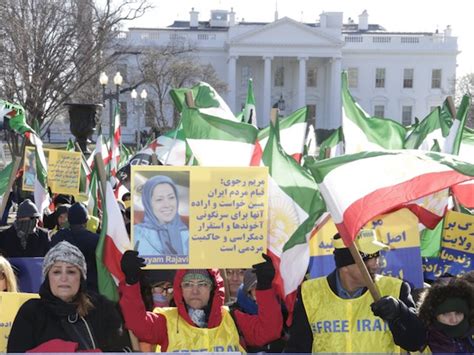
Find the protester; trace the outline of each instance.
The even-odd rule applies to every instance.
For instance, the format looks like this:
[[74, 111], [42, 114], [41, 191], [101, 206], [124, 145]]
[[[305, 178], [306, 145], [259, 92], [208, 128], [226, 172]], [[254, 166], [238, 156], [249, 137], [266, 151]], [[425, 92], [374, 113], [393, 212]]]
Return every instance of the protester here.
[[230, 304], [234, 303], [237, 299], [238, 292], [239, 288], [242, 284], [244, 279], [244, 274], [246, 269], [232, 268], [228, 268], [230, 269], [225, 269], [225, 274], [226, 284], [227, 288], [226, 288], [228, 299], [228, 303]]
[[88, 289], [97, 292], [98, 288], [97, 277], [97, 269], [95, 252], [99, 239], [99, 235], [86, 229], [86, 225], [89, 218], [87, 208], [82, 204], [77, 202], [70, 207], [68, 211], [68, 217], [69, 227], [61, 230], [51, 237], [51, 247], [64, 240], [65, 240], [79, 248], [85, 257], [87, 265], [87, 285]]
[[371, 294], [367, 291], [363, 277], [350, 252], [344, 245], [338, 233], [333, 239], [336, 270], [327, 276], [306, 281], [302, 284], [294, 311], [294, 316], [286, 352], [400, 352], [400, 347], [408, 351], [416, 351], [423, 347], [426, 337], [425, 328], [415, 313], [415, 305], [410, 294], [410, 288], [407, 283], [394, 278], [377, 275], [379, 251], [389, 247], [376, 240], [375, 231], [360, 233], [356, 242], [362, 257], [382, 297], [374, 303]]
[[147, 180], [143, 187], [142, 196], [142, 201], [144, 208], [144, 219], [142, 223], [134, 225], [134, 233], [135, 249], [142, 255], [188, 255], [188, 251], [189, 237], [188, 228], [181, 219], [178, 213], [178, 204], [179, 206], [177, 187], [171, 178], [161, 175], [157, 175]]
[[259, 311], [258, 315], [250, 315], [237, 311], [233, 318], [224, 306], [224, 292], [223, 281], [217, 269], [199, 270], [178, 270], [174, 282], [174, 300], [177, 307], [154, 310], [156, 313], [146, 312], [140, 297], [138, 283], [140, 267], [144, 266], [144, 260], [138, 257], [136, 251], [126, 251], [123, 255], [121, 265], [127, 281], [118, 285], [121, 293], [120, 304], [124, 315], [127, 328], [133, 331], [139, 340], [152, 344], [160, 344], [162, 352], [187, 351], [202, 351], [206, 352], [227, 351], [244, 351], [239, 344], [239, 331], [242, 335], [243, 345], [260, 346], [276, 339], [280, 336], [282, 325], [282, 318], [279, 304], [274, 291], [271, 286], [275, 271], [269, 261], [255, 265], [257, 276], [257, 290]]
[[52, 230], [57, 228], [58, 216], [59, 211], [63, 213], [64, 210], [59, 208], [62, 206], [69, 206], [73, 203], [73, 199], [71, 195], [57, 194], [53, 199], [53, 204], [56, 210], [52, 213], [49, 212], [43, 216], [43, 226], [48, 229]]
[[12, 267], [10, 263], [7, 259], [0, 255], [0, 292], [18, 292], [17, 280], [14, 272]]
[[[231, 312], [233, 313], [237, 311], [252, 315], [258, 314], [257, 293], [257, 276], [253, 269], [247, 269], [244, 274], [243, 283], [238, 289], [236, 302], [229, 306]], [[281, 353], [286, 345], [287, 335], [285, 324], [283, 322], [283, 330], [280, 338], [262, 346], [255, 347], [247, 346], [246, 351], [250, 353], [264, 352], [265, 353]], [[286, 320], [287, 314], [286, 309], [281, 308], [283, 319]]]
[[116, 352], [121, 351], [121, 318], [113, 303], [109, 301], [102, 296], [88, 291], [86, 285], [87, 266], [84, 257], [78, 248], [67, 242], [63, 241], [52, 248], [44, 258], [43, 271], [44, 280], [39, 291], [40, 298], [29, 300], [21, 306], [14, 320], [8, 341], [7, 351], [17, 353], [29, 351], [36, 352], [69, 352], [93, 350], [112, 351]]
[[436, 283], [430, 288], [425, 291], [420, 301], [419, 312], [419, 316], [428, 329], [427, 345], [432, 353], [474, 353], [474, 341], [472, 337], [474, 333], [474, 288], [468, 281], [458, 278], [452, 278], [448, 284]]
[[30, 199], [26, 199], [19, 205], [15, 222], [11, 227], [0, 233], [0, 252], [7, 257], [43, 257], [49, 249], [49, 241], [47, 233], [38, 227], [38, 223], [40, 214], [36, 206]]

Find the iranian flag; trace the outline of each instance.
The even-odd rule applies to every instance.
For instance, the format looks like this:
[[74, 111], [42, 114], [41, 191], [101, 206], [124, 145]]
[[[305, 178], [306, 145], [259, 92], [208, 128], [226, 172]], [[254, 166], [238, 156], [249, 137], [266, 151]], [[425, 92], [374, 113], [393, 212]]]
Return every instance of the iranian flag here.
[[98, 280], [99, 292], [111, 300], [117, 302], [119, 299], [117, 288], [118, 283], [124, 280], [125, 278], [120, 266], [121, 257], [125, 251], [131, 249], [131, 245], [119, 207], [110, 183], [106, 182], [105, 203], [102, 197], [103, 212], [102, 221], [102, 228], [98, 244], [96, 250], [96, 258], [98, 274]]
[[249, 166], [252, 158], [257, 137], [258, 131], [253, 125], [228, 120], [204, 114], [197, 109], [184, 107], [182, 114], [182, 123], [185, 137], [194, 157], [200, 166]]
[[[365, 224], [376, 216], [406, 207], [417, 215], [421, 223], [433, 229], [442, 217], [435, 219], [429, 210], [430, 206], [422, 206], [423, 198], [446, 189], [459, 183], [474, 179], [474, 165], [458, 159], [454, 156], [440, 153], [415, 150], [403, 150], [399, 151], [366, 152], [343, 156], [307, 164], [318, 184], [324, 200], [337, 228], [347, 246], [351, 243]], [[440, 205], [446, 205], [446, 201], [440, 201]], [[433, 198], [429, 198], [427, 203], [432, 203]]]
[[[473, 180], [466, 182], [453, 186], [452, 191], [455, 196], [460, 204], [468, 208], [474, 208], [474, 182]], [[459, 150], [459, 158], [467, 161], [474, 165], [474, 130], [464, 127], [462, 135], [462, 139]]]
[[115, 177], [120, 163], [120, 152], [121, 138], [120, 115], [120, 103], [115, 106], [114, 122], [113, 120], [112, 129], [113, 133], [110, 134], [110, 148], [108, 156], [109, 156], [109, 176]]
[[437, 151], [452, 154], [452, 145], [450, 149], [445, 146], [446, 138], [449, 135], [450, 129], [453, 123], [451, 115], [447, 107], [447, 102], [446, 100], [442, 107], [438, 107], [428, 114], [413, 130], [407, 138], [404, 144], [404, 149], [417, 149], [429, 151]]
[[248, 83], [248, 87], [246, 103], [244, 109], [243, 113], [242, 122], [248, 123], [257, 126], [257, 122], [256, 109], [255, 99], [253, 87], [253, 82], [252, 78], [249, 78]]
[[268, 139], [262, 159], [263, 164], [269, 168], [269, 202], [268, 225], [268, 252], [275, 266], [277, 272], [275, 281], [280, 294], [285, 301], [290, 312], [293, 308], [297, 289], [303, 280], [309, 264], [309, 237], [318, 219], [325, 211], [325, 206], [320, 196], [317, 185], [313, 177], [305, 170], [290, 156], [285, 153], [279, 141], [278, 120], [274, 128], [271, 123]]
[[319, 155], [320, 160], [328, 158], [336, 157], [344, 154], [344, 139], [343, 134], [342, 127], [337, 128], [328, 138], [324, 140], [320, 146]]
[[191, 88], [182, 88], [170, 90], [170, 95], [178, 112], [182, 113], [185, 107], [187, 107], [186, 102], [186, 93], [191, 91], [194, 101], [195, 108], [204, 114], [236, 122], [240, 122], [240, 120], [235, 116], [226, 103], [213, 87], [204, 82], [201, 82]]
[[399, 123], [389, 119], [368, 116], [354, 100], [348, 88], [347, 77], [347, 72], [342, 72], [342, 124], [344, 136], [344, 146], [346, 154], [350, 154], [365, 151], [378, 151], [388, 149], [402, 149], [405, 140], [406, 130], [404, 126]]
[[[308, 111], [306, 106], [293, 112], [293, 113], [279, 121], [280, 131], [280, 143], [283, 149], [287, 154], [292, 156], [297, 162], [300, 162], [303, 153], [306, 135]], [[256, 166], [260, 165], [263, 151], [264, 151], [270, 135], [270, 126], [269, 126], [259, 131], [258, 136], [258, 141], [256, 142], [254, 155], [252, 158], [252, 165]]]
[[179, 128], [167, 132], [156, 139], [155, 151], [157, 155], [157, 157], [163, 165], [184, 166], [186, 163], [186, 142], [184, 133], [181, 123]]

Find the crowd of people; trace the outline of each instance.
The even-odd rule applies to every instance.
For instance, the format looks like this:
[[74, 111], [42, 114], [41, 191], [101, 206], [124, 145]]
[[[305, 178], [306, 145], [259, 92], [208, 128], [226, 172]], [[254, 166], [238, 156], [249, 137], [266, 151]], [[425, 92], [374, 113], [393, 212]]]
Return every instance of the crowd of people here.
[[[380, 275], [380, 252], [389, 247], [378, 240], [375, 233], [360, 235], [356, 241], [360, 255], [380, 296], [374, 299], [358, 265], [338, 234], [333, 237], [335, 270], [325, 277], [306, 280], [300, 285], [293, 310], [288, 308], [277, 292], [276, 273], [271, 258], [263, 253], [261, 262], [248, 269], [217, 269], [143, 270], [144, 260], [141, 255], [147, 241], [163, 243], [160, 247], [187, 248], [185, 244], [176, 244], [173, 240], [176, 236], [164, 232], [170, 224], [188, 233], [177, 213], [176, 186], [165, 178], [147, 180], [144, 202], [150, 205], [141, 226], [141, 247], [123, 253], [120, 266], [125, 278], [119, 285], [120, 302], [114, 303], [99, 294], [95, 251], [99, 241], [100, 221], [89, 216], [86, 206], [65, 195], [57, 195], [53, 212], [42, 217], [32, 200], [26, 199], [18, 205], [15, 222], [0, 234], [0, 292], [19, 292], [15, 271], [7, 259], [14, 257], [43, 257], [42, 273], [43, 281], [39, 289], [39, 298], [27, 300], [20, 308], [12, 325], [7, 347], [7, 352], [22, 352], [131, 351], [136, 336], [141, 351], [150, 352], [200, 351], [207, 352], [358, 352], [395, 352], [474, 353], [474, 270], [464, 275], [443, 278], [426, 287], [415, 302], [410, 284], [400, 279]], [[163, 217], [153, 197], [163, 191], [166, 196], [174, 196]], [[130, 223], [129, 196], [120, 203], [125, 224]], [[171, 187], [164, 192], [163, 185]]]

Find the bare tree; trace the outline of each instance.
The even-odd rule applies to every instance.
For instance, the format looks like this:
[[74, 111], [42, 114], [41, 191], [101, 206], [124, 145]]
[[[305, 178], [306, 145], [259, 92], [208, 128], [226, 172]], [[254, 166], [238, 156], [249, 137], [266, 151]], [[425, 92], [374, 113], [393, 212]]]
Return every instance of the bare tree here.
[[142, 58], [139, 62], [139, 71], [143, 77], [143, 81], [150, 85], [156, 99], [156, 125], [159, 130], [170, 126], [170, 116], [172, 116], [172, 124], [175, 128], [179, 120], [179, 115], [173, 110], [173, 106], [169, 94], [170, 90], [174, 88], [186, 87], [190, 87], [201, 81], [205, 81], [215, 88], [219, 93], [225, 93], [227, 89], [227, 85], [219, 79], [214, 69], [210, 64], [204, 65], [200, 64], [195, 52], [194, 47], [181, 41], [176, 41], [163, 48], [144, 51]]
[[[463, 95], [467, 94], [472, 97], [474, 93], [474, 73], [470, 73], [463, 76], [456, 80], [456, 104], [459, 105]], [[471, 104], [470, 111], [467, 118], [466, 122], [466, 126], [471, 127], [469, 128], [474, 128], [474, 104], [471, 99]]]
[[148, 0], [123, 0], [119, 2], [110, 0], [7, 0], [0, 0], [0, 11], [2, 18], [0, 25], [0, 32], [3, 36], [3, 41], [0, 84], [0, 97], [23, 105], [27, 113], [28, 120], [37, 119], [43, 127], [49, 126], [61, 111], [65, 102], [73, 100], [77, 102], [98, 102], [100, 95], [97, 79], [100, 72], [116, 61], [124, 49], [117, 46], [115, 41], [124, 22], [138, 18], [150, 7]]

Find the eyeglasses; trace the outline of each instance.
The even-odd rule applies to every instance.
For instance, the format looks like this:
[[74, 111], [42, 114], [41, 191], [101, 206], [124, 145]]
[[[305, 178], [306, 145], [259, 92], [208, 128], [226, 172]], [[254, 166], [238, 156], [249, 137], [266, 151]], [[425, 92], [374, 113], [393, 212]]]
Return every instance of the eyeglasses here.
[[181, 285], [182, 289], [193, 289], [191, 288], [196, 287], [200, 290], [210, 289], [211, 285], [207, 282], [198, 282], [196, 283], [192, 282], [182, 282]]
[[155, 286], [154, 285], [153, 290], [157, 292], [155, 293], [168, 294], [172, 294], [173, 292], [173, 288], [172, 286], [166, 287], [159, 286]]

